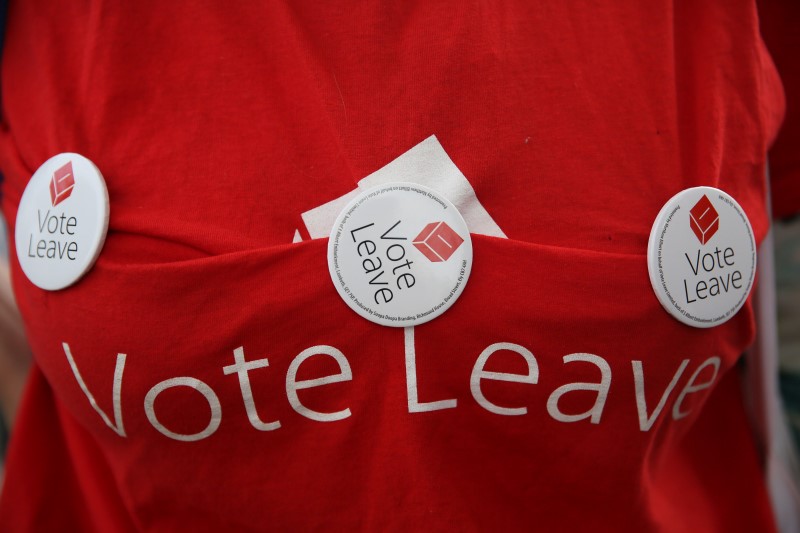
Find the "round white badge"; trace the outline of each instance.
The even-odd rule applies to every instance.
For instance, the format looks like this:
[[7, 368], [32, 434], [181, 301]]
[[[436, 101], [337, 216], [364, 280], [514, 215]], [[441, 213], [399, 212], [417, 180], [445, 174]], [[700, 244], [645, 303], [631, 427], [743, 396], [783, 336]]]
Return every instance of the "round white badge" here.
[[328, 245], [328, 265], [331, 278], [340, 296], [356, 313], [373, 322], [386, 326], [401, 327], [421, 324], [439, 316], [452, 306], [464, 290], [472, 265], [472, 243], [467, 225], [454, 205], [437, 192], [419, 185], [408, 183], [388, 183], [363, 191], [344, 208], [334, 223]]
[[109, 217], [109, 201], [107, 189], [102, 175], [94, 164], [83, 156], [73, 153], [62, 153], [47, 160], [32, 176], [22, 196], [17, 213], [15, 235], [17, 256], [24, 273], [33, 284], [45, 290], [59, 290], [74, 284], [92, 267], [100, 252], [106, 237]]
[[659, 213], [651, 230], [648, 247], [648, 269], [652, 286], [661, 304], [676, 319], [693, 327], [708, 328], [721, 324], [733, 317], [744, 304], [753, 284], [756, 266], [756, 245], [751, 225], [740, 205], [727, 193], [713, 187], [697, 187], [682, 191], [669, 200]]

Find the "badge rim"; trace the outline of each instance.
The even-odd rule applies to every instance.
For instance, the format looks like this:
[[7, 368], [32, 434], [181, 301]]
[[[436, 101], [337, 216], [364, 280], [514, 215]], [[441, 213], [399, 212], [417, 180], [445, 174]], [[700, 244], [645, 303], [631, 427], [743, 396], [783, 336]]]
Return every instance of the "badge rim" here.
[[[664, 203], [653, 222], [648, 240], [647, 255], [648, 276], [653, 290], [660, 304], [670, 316], [686, 325], [700, 329], [709, 329], [723, 324], [735, 317], [745, 304], [750, 295], [754, 284], [757, 267], [757, 245], [752, 225], [744, 209], [732, 196], [722, 189], [709, 186], [698, 186], [681, 190]], [[681, 196], [691, 194], [699, 191], [704, 194], [723, 195], [729, 200], [742, 216], [748, 231], [749, 239], [753, 254], [753, 265], [741, 303], [731, 308], [731, 313], [723, 319], [715, 322], [699, 322], [689, 318], [676, 309], [666, 294], [661, 294], [664, 289], [661, 285], [656, 246], [657, 237], [663, 229], [663, 221], [668, 211]]]
[[[396, 181], [383, 183], [361, 190], [339, 213], [333, 223], [328, 239], [327, 248], [327, 264], [331, 282], [342, 301], [349, 309], [359, 316], [375, 324], [388, 327], [400, 328], [420, 325], [431, 321], [439, 317], [451, 308], [462, 295], [469, 280], [474, 260], [474, 248], [469, 227], [457, 207], [446, 197], [441, 193], [429, 187], [411, 182]], [[434, 195], [437, 199], [442, 201], [450, 208], [466, 231], [463, 244], [468, 245], [469, 255], [463, 278], [458, 289], [446, 304], [429, 314], [413, 321], [391, 321], [367, 315], [360, 308], [351, 304], [349, 299], [338, 282], [334, 262], [334, 247], [337, 242], [336, 233], [342, 224], [342, 220], [350, 210], [364, 198], [375, 191], [399, 186], [412, 187]]]
[[[53, 292], [69, 288], [81, 280], [94, 266], [102, 251], [107, 236], [110, 216], [110, 201], [107, 186], [103, 174], [94, 162], [82, 155], [74, 152], [62, 152], [49, 158], [39, 166], [28, 181], [18, 204], [15, 225], [15, 249], [18, 263], [27, 280], [40, 289]], [[51, 166], [58, 167], [53, 162], [59, 159], [77, 160], [88, 165], [94, 172], [92, 176], [84, 176], [84, 183], [94, 183], [97, 187], [93, 187], [95, 199], [101, 204], [95, 220], [98, 224], [91, 238], [93, 250], [86, 263], [77, 276], [55, 283], [51, 283], [47, 280], [34, 280], [21, 256], [19, 247], [24, 238], [20, 239], [21, 226], [19, 217], [22, 210], [20, 208], [28, 198], [31, 202], [31, 196], [35, 194], [34, 188], [39, 187], [43, 181], [45, 188], [49, 187]]]

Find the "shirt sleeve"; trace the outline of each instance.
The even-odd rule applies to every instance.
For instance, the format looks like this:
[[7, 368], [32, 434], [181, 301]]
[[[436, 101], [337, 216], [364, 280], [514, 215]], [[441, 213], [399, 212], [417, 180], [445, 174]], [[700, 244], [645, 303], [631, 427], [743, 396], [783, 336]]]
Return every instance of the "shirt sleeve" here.
[[786, 98], [786, 113], [782, 127], [770, 150], [769, 155], [774, 217], [780, 219], [788, 218], [800, 214], [800, 63], [797, 59], [797, 52], [800, 48], [800, 34], [797, 30], [800, 19], [800, 3], [793, 0], [759, 0], [758, 4], [761, 21], [762, 37], [770, 53], [781, 78]]

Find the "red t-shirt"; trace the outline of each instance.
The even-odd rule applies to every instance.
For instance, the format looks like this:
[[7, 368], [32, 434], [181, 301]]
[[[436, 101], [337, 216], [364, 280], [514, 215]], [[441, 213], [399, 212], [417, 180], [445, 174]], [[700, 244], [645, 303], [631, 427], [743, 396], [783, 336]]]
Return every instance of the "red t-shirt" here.
[[800, 62], [797, 58], [797, 50], [800, 50], [800, 35], [797, 31], [797, 22], [800, 17], [800, 7], [797, 2], [786, 0], [758, 0], [759, 13], [765, 42], [778, 68], [786, 94], [794, 97], [787, 98], [785, 117], [779, 135], [770, 149], [769, 155], [773, 212], [775, 218], [788, 218], [800, 214], [800, 98], [794, 96], [800, 94]]
[[[753, 310], [749, 303], [728, 323], [708, 330], [684, 326], [664, 311], [650, 287], [645, 259], [649, 230], [661, 206], [679, 190], [707, 184], [727, 191], [744, 207], [759, 241], [768, 229], [764, 193], [765, 152], [782, 116], [782, 93], [774, 68], [761, 43], [754, 4], [739, 2], [496, 3], [432, 2], [339, 6], [316, 2], [212, 6], [182, 2], [91, 3], [29, 1], [12, 4], [2, 69], [4, 127], [0, 143], [5, 215], [12, 224], [30, 173], [53, 154], [77, 151], [95, 162], [105, 175], [112, 207], [108, 238], [95, 266], [78, 284], [56, 293], [39, 290], [25, 278], [13, 257], [14, 285], [36, 361], [11, 444], [0, 512], [1, 530], [193, 531], [319, 529], [617, 531], [766, 531], [773, 528], [759, 461], [743, 405], [736, 362], [754, 338]], [[326, 239], [314, 239], [302, 215], [354, 190], [359, 181], [433, 135], [469, 183], [478, 201], [507, 238], [474, 234], [474, 269], [462, 296], [443, 316], [410, 330], [377, 326], [354, 314], [337, 294], [326, 271]], [[517, 382], [498, 377], [500, 372], [528, 377]]]

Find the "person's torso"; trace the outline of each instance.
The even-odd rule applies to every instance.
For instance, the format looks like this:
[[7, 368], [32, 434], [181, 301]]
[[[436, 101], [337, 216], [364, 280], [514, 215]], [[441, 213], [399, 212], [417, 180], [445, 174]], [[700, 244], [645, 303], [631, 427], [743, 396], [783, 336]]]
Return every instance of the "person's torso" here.
[[[5, 212], [11, 221], [30, 173], [56, 152], [79, 152], [99, 165], [108, 185], [112, 215], [106, 244], [93, 270], [75, 286], [53, 293], [34, 288], [16, 267], [15, 286], [38, 365], [66, 411], [97, 442], [124, 507], [137, 526], [152, 530], [309, 527], [415, 529], [586, 529], [708, 528], [762, 519], [748, 508], [725, 509], [710, 496], [728, 465], [706, 466], [686, 444], [712, 390], [724, 395], [737, 429], [744, 422], [736, 387], [714, 388], [735, 373], [735, 363], [754, 335], [750, 304], [724, 325], [708, 329], [687, 328], [664, 311], [650, 288], [645, 257], [650, 229], [658, 210], [677, 192], [700, 184], [722, 188], [742, 204], [759, 238], [765, 233], [763, 154], [775, 127], [775, 74], [761, 46], [750, 2], [587, 4], [540, 3], [371, 6], [281, 5], [206, 7], [192, 4], [57, 6], [26, 2], [12, 6], [3, 67]], [[440, 318], [413, 328], [387, 328], [365, 321], [340, 301], [327, 272], [325, 239], [314, 238], [307, 213], [356, 189], [359, 181], [432, 136], [468, 181], [478, 201], [507, 238], [473, 235], [474, 267], [461, 299]], [[753, 461], [750, 444], [725, 442], [739, 430], [721, 429], [703, 435], [710, 454]], [[732, 492], [726, 503], [764, 494], [757, 488]], [[297, 383], [327, 376], [342, 378], [304, 388]], [[499, 373], [527, 376], [527, 383], [497, 377]], [[707, 428], [723, 422], [706, 414]]]

